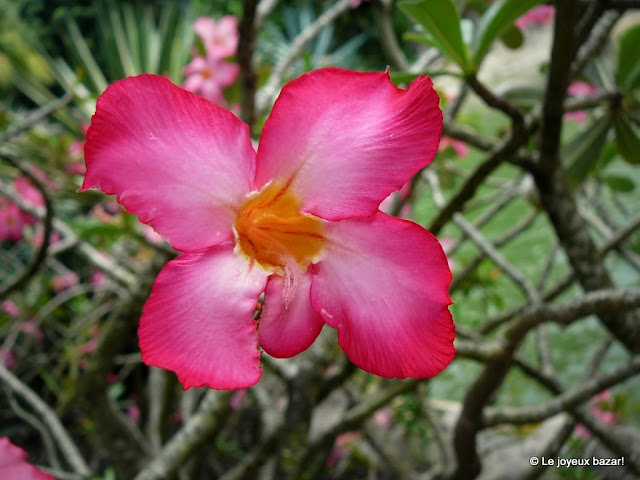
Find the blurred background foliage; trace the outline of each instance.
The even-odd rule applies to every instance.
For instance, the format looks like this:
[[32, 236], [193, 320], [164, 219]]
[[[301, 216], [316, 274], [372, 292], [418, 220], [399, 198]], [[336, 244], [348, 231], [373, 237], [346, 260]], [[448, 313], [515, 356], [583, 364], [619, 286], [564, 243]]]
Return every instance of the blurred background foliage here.
[[[165, 75], [178, 85], [185, 81], [184, 68], [202, 46], [192, 28], [199, 16], [243, 15], [242, 1], [194, 1], [0, 0], [0, 180], [0, 208], [9, 220], [10, 205], [17, 197], [27, 203], [10, 220], [24, 225], [18, 236], [4, 232], [0, 242], [1, 286], [10, 285], [39, 254], [45, 222], [23, 213], [51, 202], [57, 237], [35, 278], [6, 295], [0, 315], [0, 360], [54, 409], [91, 463], [94, 478], [133, 478], [121, 472], [136, 461], [116, 465], [99, 441], [112, 417], [99, 415], [101, 394], [118, 410], [134, 457], [149, 458], [142, 450], [152, 416], [150, 383], [163, 392], [161, 446], [198, 411], [202, 389], [183, 393], [172, 374], [152, 373], [140, 362], [135, 328], [141, 304], [158, 269], [176, 253], [110, 199], [95, 191], [77, 196], [83, 173], [82, 141], [98, 96], [112, 81], [145, 72]], [[458, 209], [488, 243], [550, 303], [582, 298], [583, 290], [541, 202], [527, 164], [539, 160], [537, 133], [550, 63], [548, 54], [529, 71], [513, 71], [498, 77], [489, 74], [550, 33], [549, 26], [516, 27], [516, 19], [541, 1], [429, 0], [406, 2], [366, 1], [345, 10], [323, 26], [279, 74], [294, 41], [334, 4], [325, 0], [276, 2], [257, 33], [255, 60], [259, 92], [276, 76], [277, 89], [303, 72], [330, 65], [362, 70], [383, 70], [390, 64], [392, 77], [401, 87], [419, 74], [431, 74], [441, 95], [448, 125], [430, 175], [416, 175], [403, 215], [428, 227], [437, 220], [443, 208], [436, 191], [449, 203], [515, 128], [513, 118], [469, 87], [479, 77], [494, 96], [516, 108], [532, 132], [512, 157], [490, 172], [465, 205]], [[561, 149], [562, 166], [597, 247], [604, 249], [605, 265], [618, 289], [640, 286], [640, 237], [638, 233], [640, 140], [640, 24], [635, 17], [614, 31], [603, 22], [604, 34], [586, 35], [582, 43], [595, 42], [573, 80], [582, 84], [568, 97], [567, 110], [579, 116], [564, 116]], [[451, 427], [484, 363], [463, 354], [444, 373], [368, 411], [369, 423], [359, 422], [319, 448], [330, 478], [397, 478], [403, 467], [388, 458], [388, 434], [421, 474], [444, 459], [438, 429]], [[472, 240], [465, 224], [450, 219], [437, 233], [448, 252], [454, 274], [452, 311], [463, 340], [495, 340], [501, 326], [532, 302], [522, 284], [487, 254], [486, 245]], [[629, 359], [629, 352], [593, 315], [567, 327], [549, 324], [525, 337], [518, 360], [549, 367], [568, 389], [581, 387], [590, 359], [600, 357], [595, 376], [610, 374]], [[260, 412], [285, 397], [294, 383], [277, 376], [278, 368], [267, 363], [264, 384], [241, 397], [235, 393], [218, 413], [227, 420], [215, 434], [215, 457], [185, 465], [180, 478], [205, 478], [213, 472], [220, 475], [257, 452], [256, 440], [268, 430]], [[397, 385], [351, 369], [337, 346], [325, 350], [317, 368], [326, 368], [327, 385], [335, 385], [334, 411], [347, 412]], [[60, 454], [11, 394], [0, 402], [0, 434], [27, 448], [34, 462], [50, 465]], [[639, 428], [640, 384], [638, 376], [611, 389], [609, 398], [583, 399], [591, 412], [614, 414], [615, 424]], [[557, 395], [515, 367], [487, 403], [491, 406], [537, 406]], [[562, 455], [583, 456], [592, 443], [577, 431], [565, 445]], [[223, 91], [227, 107], [233, 108], [242, 101], [243, 90], [238, 80]], [[281, 440], [283, 463], [301, 461], [286, 449], [303, 440], [290, 433]], [[97, 348], [121, 323], [130, 326], [118, 343]], [[595, 478], [593, 471], [559, 470], [551, 478]], [[525, 438], [544, 422], [515, 425], [515, 438]], [[258, 112], [257, 126], [262, 124], [276, 93], [265, 89], [266, 107]], [[609, 246], [613, 235], [630, 228], [622, 242]], [[500, 441], [513, 441], [499, 430], [491, 433]], [[398, 35], [393, 42], [385, 34], [384, 24]], [[433, 399], [446, 427], [431, 412]], [[99, 387], [85, 382], [103, 373]], [[489, 58], [495, 48], [504, 57]], [[392, 54], [395, 40], [401, 55]]]

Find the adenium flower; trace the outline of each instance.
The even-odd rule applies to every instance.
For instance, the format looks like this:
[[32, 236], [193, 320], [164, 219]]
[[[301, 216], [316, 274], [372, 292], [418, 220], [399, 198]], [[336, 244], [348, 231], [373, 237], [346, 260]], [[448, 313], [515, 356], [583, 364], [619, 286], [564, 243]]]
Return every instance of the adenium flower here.
[[465, 142], [446, 136], [442, 136], [439, 146], [438, 151], [443, 152], [452, 149], [455, 153], [457, 157], [462, 158], [466, 158], [468, 154], [468, 148]]
[[216, 59], [220, 59], [235, 55], [239, 39], [239, 35], [237, 27], [238, 23], [236, 16], [227, 15], [220, 18], [217, 22], [213, 19], [208, 17], [199, 17], [194, 23], [193, 27], [195, 32], [202, 40], [206, 53], [207, 57]]
[[[20, 241], [23, 237], [25, 228], [36, 223], [37, 219], [30, 214], [21, 210], [16, 204], [4, 198], [0, 198], [0, 241], [8, 240], [13, 241]], [[26, 177], [19, 177], [14, 180], [13, 184], [16, 192], [24, 202], [33, 206], [44, 206], [44, 200], [39, 192]]]
[[[598, 87], [582, 81], [577, 81], [570, 84], [567, 90], [568, 94], [575, 97], [582, 97], [594, 94], [598, 92]], [[586, 118], [586, 112], [583, 110], [577, 110], [575, 111], [569, 111], [565, 113], [565, 118], [570, 119], [582, 124]]]
[[6, 479], [25, 480], [55, 480], [54, 477], [41, 471], [36, 467], [26, 462], [28, 454], [20, 448], [12, 444], [8, 437], [0, 437], [0, 478]]
[[[442, 126], [439, 100], [428, 77], [419, 76], [405, 91], [394, 86], [385, 72], [364, 73], [326, 67], [303, 75], [285, 85], [263, 129], [257, 153], [252, 146], [248, 126], [228, 111], [155, 75], [141, 75], [114, 83], [99, 97], [85, 147], [87, 171], [81, 191], [97, 188], [114, 195], [125, 208], [158, 231], [181, 254], [161, 270], [143, 310], [138, 333], [144, 363], [176, 372], [184, 388], [207, 385], [219, 389], [240, 389], [256, 384], [261, 375], [259, 346], [273, 357], [291, 357], [310, 347], [326, 323], [338, 330], [338, 342], [354, 364], [369, 372], [386, 377], [428, 377], [438, 374], [453, 358], [454, 325], [448, 307], [451, 303], [448, 291], [451, 275], [444, 252], [434, 236], [417, 224], [390, 216], [378, 210], [381, 201], [434, 159]], [[265, 300], [258, 318], [253, 320], [262, 292]]]
[[236, 64], [223, 61], [214, 57], [205, 58], [197, 55], [184, 69], [183, 73], [186, 77], [182, 87], [188, 90], [199, 94], [212, 102], [220, 105], [224, 103], [224, 98], [222, 92], [222, 88], [232, 85], [238, 76], [240, 67]]
[[537, 24], [543, 26], [551, 21], [555, 13], [555, 7], [548, 5], [540, 5], [533, 8], [516, 20], [515, 24], [519, 29], [523, 30], [527, 28], [532, 24]]

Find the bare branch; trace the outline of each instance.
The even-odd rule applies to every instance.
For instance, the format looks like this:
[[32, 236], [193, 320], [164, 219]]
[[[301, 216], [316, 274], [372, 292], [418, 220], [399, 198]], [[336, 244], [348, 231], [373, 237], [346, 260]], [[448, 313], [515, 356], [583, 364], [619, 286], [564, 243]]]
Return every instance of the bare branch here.
[[195, 449], [199, 446], [211, 435], [218, 425], [224, 411], [228, 406], [230, 392], [220, 392], [210, 389], [201, 403], [196, 414], [192, 416], [182, 428], [175, 434], [158, 455], [136, 476], [134, 480], [160, 480], [170, 477], [181, 465], [187, 459], [194, 453]]
[[5, 384], [10, 389], [26, 401], [42, 419], [49, 429], [56, 440], [61, 451], [75, 472], [84, 475], [89, 475], [91, 471], [71, 437], [64, 427], [56, 414], [34, 391], [0, 363], [0, 378]]

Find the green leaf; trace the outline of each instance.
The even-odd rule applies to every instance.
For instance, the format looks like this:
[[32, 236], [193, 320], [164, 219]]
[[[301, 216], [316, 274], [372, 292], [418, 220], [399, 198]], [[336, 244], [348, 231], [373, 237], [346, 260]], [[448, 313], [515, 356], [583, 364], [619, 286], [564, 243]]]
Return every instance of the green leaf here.
[[640, 25], [637, 25], [627, 30], [620, 40], [620, 47], [618, 53], [618, 57], [616, 75], [616, 82], [618, 86], [625, 90], [630, 90], [640, 86], [640, 55], [638, 55], [638, 46], [640, 43]]
[[421, 43], [422, 44], [440, 49], [441, 47], [439, 43], [431, 36], [424, 33], [420, 33], [408, 32], [403, 35], [403, 40], [407, 42]]
[[611, 117], [604, 115], [595, 121], [585, 130], [574, 137], [562, 150], [562, 154], [568, 176], [574, 184], [578, 184], [585, 180], [588, 175], [594, 170], [598, 163], [599, 158], [611, 125]]
[[473, 58], [474, 66], [477, 68], [493, 42], [506, 31], [522, 15], [535, 6], [543, 2], [543, 0], [504, 0], [494, 3], [483, 15], [479, 27], [475, 43], [473, 47]]
[[460, 18], [457, 8], [451, 0], [422, 0], [415, 2], [404, 1], [399, 4], [401, 9], [410, 17], [421, 25], [433, 40], [433, 44], [439, 49], [441, 53], [449, 58], [462, 68], [465, 73], [472, 73], [466, 44], [463, 41]]
[[513, 80], [506, 85], [501, 87], [500, 96], [509, 102], [522, 109], [529, 110], [539, 103], [544, 93], [544, 86], [540, 83], [535, 83], [529, 80]]
[[504, 45], [511, 49], [518, 49], [522, 45], [524, 41], [524, 37], [520, 29], [513, 25], [504, 30], [506, 31], [499, 36]]
[[629, 178], [620, 176], [613, 176], [609, 176], [603, 177], [603, 180], [612, 190], [620, 192], [630, 192], [635, 189], [635, 185]]
[[625, 161], [631, 164], [640, 164], [640, 134], [637, 129], [629, 120], [627, 116], [624, 112], [621, 112], [614, 117], [614, 124], [616, 136], [616, 142], [618, 149], [618, 151]]

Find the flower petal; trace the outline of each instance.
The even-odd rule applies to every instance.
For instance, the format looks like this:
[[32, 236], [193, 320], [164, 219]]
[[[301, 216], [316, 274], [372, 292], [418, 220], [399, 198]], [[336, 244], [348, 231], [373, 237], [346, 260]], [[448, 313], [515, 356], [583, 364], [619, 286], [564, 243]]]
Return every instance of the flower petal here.
[[108, 194], [117, 194], [118, 200], [128, 211], [139, 215], [141, 221], [150, 224], [178, 250], [191, 251], [217, 244], [232, 237], [233, 210], [250, 190], [255, 170], [255, 153], [252, 147], [247, 126], [232, 114], [156, 75], [140, 75], [114, 83], [99, 97], [96, 111], [87, 134], [85, 149], [87, 171], [81, 191], [96, 187]]
[[0, 437], [0, 478], [18, 480], [55, 480], [54, 477], [40, 470], [36, 467], [26, 462], [27, 454], [24, 450], [12, 444], [8, 437]]
[[175, 371], [185, 389], [205, 385], [218, 389], [235, 389], [248, 387], [257, 383], [261, 375], [256, 327], [252, 315], [257, 306], [258, 298], [265, 286], [267, 275], [261, 268], [253, 267], [233, 253], [233, 245], [226, 244], [195, 252], [185, 253], [167, 264], [157, 277], [150, 297], [144, 307], [139, 330], [139, 335], [143, 361], [147, 364]]
[[405, 90], [394, 87], [387, 72], [364, 73], [334, 68], [327, 68], [310, 72], [285, 85], [263, 130], [259, 145], [256, 184], [258, 189], [272, 179], [291, 184], [303, 201], [304, 211], [328, 220], [336, 220], [372, 214], [390, 193], [401, 188], [408, 179], [432, 160], [437, 150], [442, 123], [439, 99], [429, 78], [420, 76]]
[[419, 378], [434, 376], [447, 366], [454, 356], [454, 325], [448, 307], [451, 303], [448, 291], [451, 275], [444, 252], [435, 237], [419, 225], [378, 212], [370, 217], [328, 223], [325, 232], [329, 242], [322, 261], [316, 267], [318, 273], [311, 286], [311, 300], [314, 309], [319, 312], [328, 324], [338, 329], [338, 342], [354, 364], [365, 370], [384, 377]]
[[311, 274], [308, 272], [295, 281], [290, 279], [286, 281], [280, 276], [272, 276], [268, 281], [265, 292], [265, 300], [258, 327], [260, 345], [269, 355], [279, 358], [286, 358], [294, 356], [307, 349], [316, 339], [324, 325], [322, 318], [311, 307], [310, 296]]

